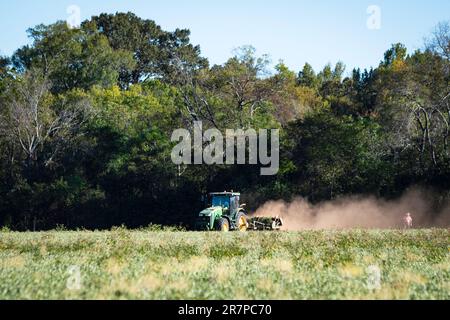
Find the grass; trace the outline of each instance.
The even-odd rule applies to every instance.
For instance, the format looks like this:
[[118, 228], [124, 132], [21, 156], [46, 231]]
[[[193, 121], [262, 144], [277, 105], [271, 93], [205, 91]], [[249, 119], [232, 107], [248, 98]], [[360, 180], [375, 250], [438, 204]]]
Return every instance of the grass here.
[[450, 230], [441, 229], [402, 231], [362, 231], [284, 232], [212, 233], [129, 231], [120, 228], [109, 232], [78, 232], [60, 231], [41, 233], [0, 232], [0, 299], [450, 299]]

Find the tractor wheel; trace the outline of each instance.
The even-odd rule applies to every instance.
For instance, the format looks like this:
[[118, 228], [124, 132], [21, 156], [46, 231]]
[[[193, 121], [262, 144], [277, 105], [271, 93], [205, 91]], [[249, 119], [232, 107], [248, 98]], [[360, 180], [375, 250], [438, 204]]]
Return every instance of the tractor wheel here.
[[248, 227], [248, 221], [247, 216], [243, 213], [242, 212], [238, 214], [236, 218], [236, 226], [237, 230], [243, 232], [247, 231]]
[[226, 232], [228, 232], [230, 230], [230, 226], [229, 221], [225, 218], [221, 218], [219, 221], [218, 227], [219, 231]]

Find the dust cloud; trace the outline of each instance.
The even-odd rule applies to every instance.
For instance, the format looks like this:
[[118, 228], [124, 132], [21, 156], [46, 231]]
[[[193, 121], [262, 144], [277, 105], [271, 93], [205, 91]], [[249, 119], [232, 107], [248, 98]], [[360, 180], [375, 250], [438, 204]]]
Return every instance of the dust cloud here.
[[418, 188], [413, 188], [406, 192], [403, 196], [396, 200], [385, 200], [374, 197], [361, 196], [347, 197], [314, 205], [300, 197], [289, 203], [282, 201], [272, 201], [265, 203], [252, 216], [280, 216], [284, 222], [284, 230], [296, 231], [303, 230], [339, 229], [352, 229], [356, 228], [367, 229], [395, 229], [404, 227], [404, 217], [407, 212], [411, 213], [413, 220], [413, 228], [443, 227], [448, 228], [450, 224], [450, 202], [440, 204], [438, 210], [436, 207], [434, 193]]

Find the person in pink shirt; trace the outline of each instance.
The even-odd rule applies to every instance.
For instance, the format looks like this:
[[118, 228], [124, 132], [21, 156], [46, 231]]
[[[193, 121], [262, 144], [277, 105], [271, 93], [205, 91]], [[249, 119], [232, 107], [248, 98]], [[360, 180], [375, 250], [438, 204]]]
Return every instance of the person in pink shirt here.
[[407, 229], [411, 229], [413, 226], [413, 220], [410, 213], [406, 213], [406, 214], [403, 219], [404, 225], [405, 228]]

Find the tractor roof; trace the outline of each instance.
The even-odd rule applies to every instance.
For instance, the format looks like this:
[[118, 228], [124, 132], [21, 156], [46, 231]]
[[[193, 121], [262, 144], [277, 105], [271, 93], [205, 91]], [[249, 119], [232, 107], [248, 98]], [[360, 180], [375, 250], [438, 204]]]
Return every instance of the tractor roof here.
[[214, 192], [209, 194], [212, 196], [216, 195], [219, 196], [240, 196], [240, 193], [232, 192], [228, 192], [224, 191], [226, 192]]

